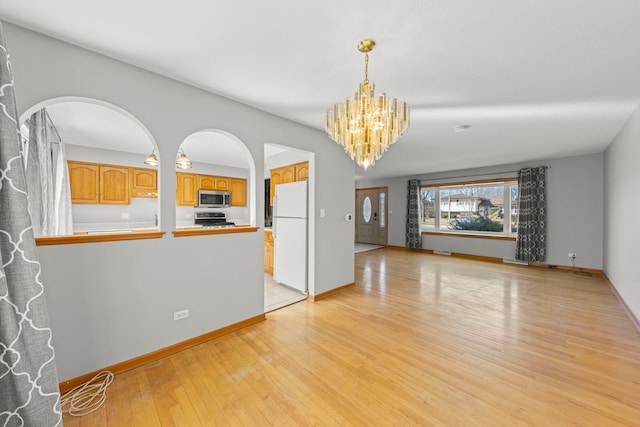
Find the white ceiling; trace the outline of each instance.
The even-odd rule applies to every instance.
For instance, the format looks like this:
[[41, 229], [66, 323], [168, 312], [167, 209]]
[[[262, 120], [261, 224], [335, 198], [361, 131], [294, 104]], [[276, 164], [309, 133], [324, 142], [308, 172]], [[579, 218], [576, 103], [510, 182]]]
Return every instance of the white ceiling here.
[[[599, 152], [605, 149], [640, 103], [640, 2], [636, 0], [394, 0], [327, 0], [323, 1], [271, 0], [157, 2], [153, 0], [116, 0], [97, 2], [78, 0], [20, 0], [0, 3], [0, 18], [20, 25], [322, 130], [327, 108], [353, 94], [364, 77], [363, 55], [355, 49], [359, 40], [372, 37], [378, 44], [370, 56], [370, 79], [379, 91], [406, 101], [411, 109], [411, 128], [366, 174], [357, 168], [357, 176], [376, 177], [398, 176]], [[453, 125], [471, 124], [467, 132], [453, 133]]]
[[[47, 111], [58, 132], [65, 143], [140, 154], [142, 162], [155, 148], [152, 141], [142, 127], [128, 116], [105, 106], [87, 102], [71, 101], [67, 102], [59, 102], [46, 106]], [[180, 146], [191, 160], [203, 163], [217, 164], [247, 169], [248, 165], [244, 150], [240, 147], [236, 141], [221, 133], [209, 130], [203, 130], [187, 136]]]

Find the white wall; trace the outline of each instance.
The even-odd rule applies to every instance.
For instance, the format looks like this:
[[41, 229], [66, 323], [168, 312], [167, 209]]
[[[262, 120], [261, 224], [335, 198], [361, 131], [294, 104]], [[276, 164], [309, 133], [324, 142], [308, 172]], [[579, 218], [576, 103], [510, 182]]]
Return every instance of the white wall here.
[[[19, 115], [36, 105], [55, 98], [73, 96], [100, 100], [122, 108], [142, 123], [156, 144], [161, 162], [159, 181], [160, 227], [167, 234], [161, 239], [38, 247], [60, 379], [65, 380], [135, 357], [263, 313], [263, 232], [174, 238], [172, 234], [176, 218], [174, 156], [185, 137], [200, 129], [219, 129], [229, 132], [244, 143], [252, 156], [252, 176], [249, 182], [249, 197], [256, 202], [256, 212], [263, 211], [264, 143], [275, 143], [315, 152], [315, 172], [314, 206], [332, 206], [326, 217], [315, 221], [312, 231], [315, 235], [313, 286], [309, 291], [315, 295], [354, 282], [353, 227], [343, 219], [345, 213], [352, 211], [354, 202], [354, 175], [352, 163], [324, 133], [94, 53], [10, 24], [4, 24], [6, 40], [11, 56]], [[173, 311], [190, 309], [190, 318], [176, 322], [172, 320]], [[262, 226], [263, 220], [259, 213], [257, 226]]]
[[640, 283], [636, 264], [638, 260], [638, 244], [640, 240], [640, 229], [637, 225], [637, 218], [640, 211], [640, 197], [637, 192], [640, 181], [640, 109], [637, 109], [604, 154], [604, 192], [605, 196], [604, 237], [604, 269], [605, 273], [636, 317], [640, 319]]
[[[598, 154], [545, 160], [528, 164], [514, 164], [415, 176], [423, 181], [440, 182], [458, 182], [466, 180], [472, 180], [476, 177], [484, 178], [515, 177], [517, 170], [523, 167], [545, 165], [550, 167], [547, 171], [548, 223], [547, 235], [548, 239], [546, 263], [557, 265], [572, 265], [567, 255], [570, 252], [577, 253], [576, 266], [602, 270], [603, 209], [603, 154]], [[423, 235], [423, 248], [449, 250], [458, 253], [504, 258], [515, 258], [515, 242], [464, 237]], [[390, 208], [389, 245], [405, 246], [406, 203], [407, 181], [410, 177], [379, 181], [359, 180], [356, 184], [357, 188], [389, 186], [389, 210]]]

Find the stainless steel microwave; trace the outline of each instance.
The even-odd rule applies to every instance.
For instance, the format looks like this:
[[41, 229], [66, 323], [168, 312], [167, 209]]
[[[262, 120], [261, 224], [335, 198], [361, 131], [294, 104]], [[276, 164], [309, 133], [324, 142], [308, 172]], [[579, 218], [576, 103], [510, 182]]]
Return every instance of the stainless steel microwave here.
[[229, 191], [222, 191], [202, 190], [198, 190], [198, 207], [205, 208], [225, 208], [230, 206], [231, 202], [231, 195]]

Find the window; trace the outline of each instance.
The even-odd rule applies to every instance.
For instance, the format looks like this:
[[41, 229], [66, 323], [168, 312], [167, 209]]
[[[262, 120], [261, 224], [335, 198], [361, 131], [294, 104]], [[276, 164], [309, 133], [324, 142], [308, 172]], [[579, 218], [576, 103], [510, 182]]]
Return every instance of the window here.
[[439, 231], [469, 233], [513, 235], [517, 230], [517, 207], [518, 187], [516, 181], [503, 181], [499, 182], [490, 182], [421, 187], [421, 231]]
[[386, 225], [385, 224], [386, 220], [385, 216], [386, 208], [385, 204], [386, 202], [386, 193], [380, 190], [379, 195], [379, 208], [380, 216], [379, 227], [383, 229]]

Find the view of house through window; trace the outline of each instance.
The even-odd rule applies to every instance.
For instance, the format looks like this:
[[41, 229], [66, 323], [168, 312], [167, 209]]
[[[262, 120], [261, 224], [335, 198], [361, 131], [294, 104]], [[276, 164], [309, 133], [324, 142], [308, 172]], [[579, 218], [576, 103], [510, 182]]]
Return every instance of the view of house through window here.
[[506, 182], [490, 182], [479, 184], [461, 184], [441, 186], [422, 186], [420, 194], [421, 200], [421, 230], [426, 231], [471, 232], [513, 235], [517, 230], [517, 207], [518, 187], [515, 181]]

